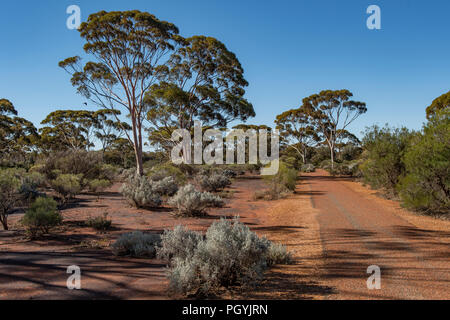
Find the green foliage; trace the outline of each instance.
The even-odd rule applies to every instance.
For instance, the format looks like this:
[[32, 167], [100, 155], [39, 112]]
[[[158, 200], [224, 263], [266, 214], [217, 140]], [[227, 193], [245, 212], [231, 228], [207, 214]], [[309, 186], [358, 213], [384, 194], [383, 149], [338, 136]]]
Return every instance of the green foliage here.
[[103, 216], [98, 216], [94, 218], [89, 218], [86, 222], [86, 223], [88, 226], [100, 231], [105, 231], [111, 228], [112, 223], [113, 222], [106, 217], [108, 217], [108, 213], [104, 213]]
[[176, 181], [177, 184], [183, 184], [187, 181], [187, 177], [185, 173], [182, 171], [180, 167], [175, 165], [170, 162], [165, 162], [167, 163], [159, 164], [154, 166], [147, 172], [147, 176], [149, 176], [151, 180], [157, 181], [161, 180], [166, 177], [173, 177]]
[[363, 174], [363, 180], [375, 189], [382, 188], [389, 194], [396, 194], [396, 186], [399, 180], [405, 173], [405, 166], [402, 158], [407, 148], [414, 133], [405, 128], [393, 129], [387, 126], [383, 128], [376, 126], [367, 129], [363, 141], [363, 146], [365, 150], [365, 161], [359, 166]]
[[46, 180], [44, 175], [38, 172], [30, 172], [24, 174], [21, 179], [20, 194], [22, 199], [27, 203], [29, 203], [34, 200], [39, 196], [38, 188], [44, 185]]
[[81, 175], [67, 174], [60, 174], [55, 179], [50, 181], [51, 186], [62, 198], [62, 202], [65, 203], [70, 199], [74, 197], [81, 192], [81, 181], [82, 177]]
[[121, 235], [112, 245], [112, 250], [115, 255], [119, 256], [123, 256], [142, 257], [151, 258], [155, 257], [156, 253], [156, 249], [160, 242], [161, 242], [161, 238], [159, 234], [146, 234], [139, 231], [134, 231], [136, 232], [126, 233]]
[[18, 202], [20, 198], [20, 188], [21, 184], [19, 179], [13, 170], [5, 169], [7, 170], [0, 170], [0, 221], [4, 229], [4, 230], [8, 230], [8, 216]]
[[173, 197], [169, 199], [168, 203], [173, 206], [177, 208], [178, 214], [188, 216], [202, 216], [206, 214], [206, 209], [213, 207], [219, 207], [223, 206], [224, 202], [220, 197], [216, 196], [211, 193], [207, 192], [201, 192], [196, 190], [193, 185], [189, 184], [180, 188], [177, 193]]
[[448, 109], [450, 108], [450, 91], [444, 94], [443, 94], [434, 100], [433, 101], [431, 105], [426, 108], [426, 115], [427, 119], [430, 119], [435, 115], [441, 110]]
[[301, 168], [301, 172], [309, 173], [314, 172], [315, 172], [315, 168], [316, 169], [314, 165], [312, 164], [304, 164]]
[[255, 194], [255, 199], [262, 198], [269, 200], [274, 200], [279, 199], [294, 191], [296, 187], [297, 183], [298, 175], [298, 171], [288, 166], [284, 163], [280, 161], [279, 166], [278, 174], [265, 176], [263, 177], [265, 181], [269, 186], [269, 190], [263, 194]]
[[439, 111], [430, 120], [424, 128], [422, 133], [414, 138], [403, 157], [407, 174], [400, 182], [397, 188], [401, 198], [406, 207], [414, 209], [423, 210], [435, 213], [446, 213], [450, 212], [450, 111], [448, 109]]
[[95, 179], [88, 182], [89, 191], [93, 192], [94, 193], [99, 197], [101, 192], [103, 192], [112, 185], [112, 182], [110, 180], [102, 179]]
[[33, 202], [21, 220], [22, 225], [24, 225], [32, 238], [34, 238], [39, 235], [48, 234], [51, 228], [61, 224], [62, 218], [57, 209], [57, 205], [56, 201], [50, 198], [39, 197]]
[[232, 222], [228, 220], [223, 219], [213, 223], [208, 229], [204, 238], [201, 234], [178, 226], [172, 231], [166, 230], [163, 235], [161, 245], [158, 249], [158, 257], [170, 260], [170, 269], [168, 274], [169, 282], [169, 293], [176, 295], [182, 295], [209, 296], [216, 293], [222, 288], [236, 285], [247, 286], [254, 283], [262, 278], [264, 272], [270, 264], [287, 262], [289, 255], [282, 246], [274, 245], [264, 237], [260, 238], [246, 226], [236, 219]]

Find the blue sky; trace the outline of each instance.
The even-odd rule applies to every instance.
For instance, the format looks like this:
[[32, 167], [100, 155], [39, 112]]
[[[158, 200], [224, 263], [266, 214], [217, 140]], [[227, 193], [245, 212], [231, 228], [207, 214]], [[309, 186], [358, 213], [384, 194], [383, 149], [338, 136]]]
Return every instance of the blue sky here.
[[[362, 0], [303, 0], [289, 1], [221, 0], [190, 1], [112, 0], [77, 1], [71, 0], [19, 1], [0, 1], [0, 96], [12, 101], [21, 115], [38, 125], [49, 112], [58, 109], [80, 109], [85, 100], [76, 94], [68, 75], [56, 65], [66, 57], [82, 54], [82, 41], [77, 31], [66, 29], [66, 8], [73, 3], [81, 7], [83, 21], [91, 13], [101, 10], [116, 10], [137, 9], [151, 13], [178, 26], [183, 37], [198, 34], [216, 37], [238, 56], [250, 85], [247, 90], [247, 98], [253, 103], [257, 116], [248, 123], [273, 125], [275, 116], [285, 110], [298, 106], [303, 98], [324, 89], [350, 89], [357, 99], [367, 103], [368, 112], [349, 128], [358, 135], [368, 125], [386, 123], [418, 129], [425, 120], [425, 108], [436, 97], [450, 90], [450, 24], [450, 0], [421, 1], [413, 0], [366, 1]], [[381, 7], [381, 30], [368, 30], [366, 26], [366, 9], [371, 3]]]

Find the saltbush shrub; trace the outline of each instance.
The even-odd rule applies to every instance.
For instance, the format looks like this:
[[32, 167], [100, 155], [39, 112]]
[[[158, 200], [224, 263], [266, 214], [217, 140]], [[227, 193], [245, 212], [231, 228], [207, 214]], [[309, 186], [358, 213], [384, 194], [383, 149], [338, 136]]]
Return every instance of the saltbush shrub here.
[[271, 265], [284, 264], [290, 264], [294, 261], [293, 260], [291, 253], [287, 251], [287, 247], [281, 244], [271, 242], [269, 246], [266, 254], [267, 264], [271, 266]]
[[178, 186], [176, 181], [174, 177], [170, 176], [156, 181], [152, 180], [151, 181], [153, 191], [161, 196], [173, 196], [178, 190]]
[[176, 194], [168, 201], [169, 205], [176, 207], [179, 215], [194, 216], [202, 216], [206, 214], [206, 209], [213, 207], [219, 207], [223, 206], [224, 202], [220, 197], [216, 196], [211, 193], [207, 192], [203, 192], [197, 191], [193, 185], [189, 184], [180, 188]]
[[13, 171], [9, 170], [0, 170], [0, 221], [4, 229], [4, 230], [8, 230], [8, 216], [18, 202], [20, 198], [20, 180], [16, 176]]
[[112, 245], [112, 250], [115, 255], [120, 256], [144, 257], [151, 258], [155, 257], [156, 253], [156, 248], [159, 244], [161, 242], [161, 238], [159, 234], [155, 234], [145, 233], [138, 231], [134, 231], [136, 232], [126, 233], [121, 235]]
[[231, 181], [228, 176], [218, 173], [214, 173], [210, 175], [202, 175], [198, 177], [198, 179], [199, 183], [203, 190], [211, 192], [218, 192], [231, 185]]
[[121, 187], [120, 191], [125, 198], [134, 206], [138, 208], [145, 207], [157, 207], [161, 205], [162, 201], [160, 195], [154, 190], [152, 186], [152, 182], [145, 176], [140, 176], [135, 174], [131, 174], [127, 179], [125, 183]]
[[50, 229], [58, 225], [62, 222], [62, 217], [57, 209], [57, 204], [55, 200], [51, 198], [39, 197], [33, 202], [21, 220], [22, 225], [26, 228], [31, 238], [35, 238], [37, 236], [47, 234], [49, 233]]
[[82, 187], [81, 186], [81, 181], [82, 177], [81, 175], [67, 174], [59, 174], [57, 178], [49, 182], [51, 186], [61, 197], [63, 203], [67, 203], [68, 200], [71, 199], [81, 192]]
[[247, 286], [252, 284], [261, 279], [266, 268], [271, 264], [287, 261], [288, 254], [284, 252], [282, 247], [276, 246], [271, 249], [272, 243], [264, 237], [260, 238], [246, 226], [236, 219], [232, 222], [228, 220], [222, 219], [210, 225], [204, 238], [198, 233], [179, 227], [172, 231], [166, 231], [162, 237], [161, 246], [158, 250], [158, 256], [162, 258], [170, 258], [170, 268], [168, 273], [169, 283], [169, 293], [176, 295], [184, 295], [207, 296], [217, 293], [222, 287], [228, 287], [236, 285]]

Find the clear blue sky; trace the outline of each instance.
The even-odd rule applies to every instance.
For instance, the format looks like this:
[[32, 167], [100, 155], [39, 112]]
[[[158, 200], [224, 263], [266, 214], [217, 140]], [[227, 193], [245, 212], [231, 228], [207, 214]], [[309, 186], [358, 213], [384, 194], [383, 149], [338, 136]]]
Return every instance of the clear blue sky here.
[[[403, 125], [415, 129], [420, 128], [425, 119], [424, 109], [436, 97], [450, 90], [450, 0], [417, 1], [395, 0], [384, 1], [346, 0], [295, 0], [290, 1], [216, 0], [159, 0], [110, 0], [80, 1], [52, 0], [30, 1], [0, 1], [0, 96], [11, 100], [21, 115], [37, 124], [50, 112], [58, 108], [82, 109], [85, 100], [76, 94], [67, 74], [56, 65], [66, 57], [82, 54], [82, 42], [78, 32], [66, 29], [66, 8], [73, 4], [80, 5], [83, 21], [91, 13], [101, 10], [116, 10], [137, 9], [151, 13], [178, 26], [183, 37], [200, 34], [216, 37], [237, 55], [245, 70], [246, 77], [250, 84], [246, 96], [254, 105], [257, 115], [250, 123], [273, 125], [274, 116], [285, 110], [299, 105], [302, 98], [324, 89], [350, 89], [357, 99], [366, 102], [369, 111], [352, 126], [351, 130], [358, 135], [367, 125], [388, 123], [395, 126]], [[366, 26], [366, 9], [371, 3], [381, 7], [382, 30], [368, 30]]]

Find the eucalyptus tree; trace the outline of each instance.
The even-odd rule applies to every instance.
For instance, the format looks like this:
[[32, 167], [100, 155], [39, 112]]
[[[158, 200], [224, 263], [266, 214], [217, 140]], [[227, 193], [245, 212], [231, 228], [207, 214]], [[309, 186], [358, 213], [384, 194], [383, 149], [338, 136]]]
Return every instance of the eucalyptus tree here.
[[307, 109], [303, 106], [299, 107], [299, 108], [286, 111], [278, 115], [275, 121], [276, 127], [280, 132], [281, 144], [288, 148], [293, 148], [302, 158], [304, 164], [306, 164], [308, 153], [308, 149], [315, 146], [320, 140], [319, 136], [310, 120], [310, 115]]
[[131, 123], [131, 134], [122, 126], [126, 137], [134, 148], [137, 170], [137, 174], [143, 175], [142, 157], [143, 153], [143, 130], [147, 107], [144, 101], [144, 97], [149, 88], [156, 83], [162, 72], [166, 70], [163, 66], [167, 59], [165, 58], [182, 39], [178, 35], [178, 29], [174, 24], [160, 20], [150, 13], [135, 10], [109, 12], [103, 11], [90, 15], [87, 21], [81, 24], [79, 29], [81, 37], [85, 40], [84, 51], [92, 60], [82, 65], [80, 56], [70, 57], [58, 64], [72, 75], [71, 81], [79, 93], [83, 95], [101, 109], [117, 110], [121, 109], [126, 110]]
[[[246, 88], [248, 84], [244, 77], [244, 71], [236, 55], [227, 49], [223, 43], [213, 37], [199, 36], [194, 36], [183, 40], [182, 45], [171, 55], [164, 72], [164, 81], [154, 85], [145, 97], [149, 110], [147, 116], [154, 129], [154, 133], [162, 132], [158, 137], [163, 141], [170, 143], [168, 139], [175, 128], [191, 130], [193, 126], [194, 120], [200, 120], [205, 126], [216, 127], [226, 127], [229, 122], [237, 119], [244, 121], [255, 115], [252, 104], [244, 98]], [[190, 163], [190, 155], [183, 151], [186, 162]]]
[[120, 110], [100, 109], [100, 110], [93, 112], [93, 119], [95, 119], [96, 126], [95, 127], [95, 137], [100, 141], [102, 148], [102, 154], [107, 149], [117, 140], [123, 137], [126, 133], [132, 129], [129, 124], [118, 119], [116, 117], [121, 114]]
[[21, 117], [17, 117], [18, 113], [12, 102], [6, 99], [0, 99], [0, 151], [2, 154], [2, 158], [8, 157], [10, 158], [19, 155], [24, 155], [34, 150], [34, 147], [39, 140], [39, 136], [37, 130], [33, 124], [33, 123]]
[[426, 109], [426, 115], [427, 119], [431, 119], [440, 110], [442, 110], [446, 108], [450, 108], [450, 91], [446, 93], [445, 93], [433, 100], [433, 101], [430, 106], [429, 105]]
[[344, 89], [342, 90], [323, 90], [319, 94], [315, 94], [303, 99], [303, 108], [307, 111], [311, 123], [320, 134], [322, 138], [326, 141], [330, 151], [331, 163], [332, 169], [334, 169], [334, 160], [336, 143], [344, 133], [346, 129], [353, 122], [361, 115], [367, 112], [366, 104], [358, 101], [350, 100], [353, 95], [349, 90]]
[[42, 146], [47, 150], [58, 150], [71, 149], [75, 150], [88, 149], [94, 145], [93, 142], [94, 131], [99, 125], [94, 116], [93, 112], [85, 110], [58, 110], [51, 113], [40, 123], [45, 126], [40, 129]]

